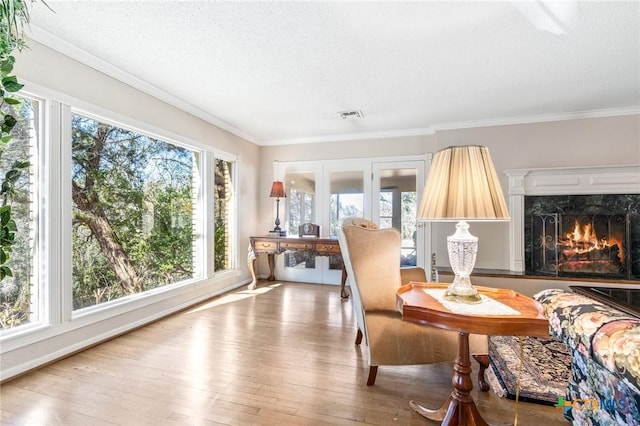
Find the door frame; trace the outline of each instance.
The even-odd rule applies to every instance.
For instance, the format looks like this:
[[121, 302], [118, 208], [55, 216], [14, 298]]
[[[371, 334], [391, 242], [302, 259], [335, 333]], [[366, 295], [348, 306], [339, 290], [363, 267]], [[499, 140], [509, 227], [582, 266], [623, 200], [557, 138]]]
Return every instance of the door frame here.
[[[371, 191], [371, 218], [376, 224], [380, 225], [380, 218], [379, 203], [374, 203], [373, 200], [378, 199], [381, 191], [381, 170], [408, 169], [416, 169], [416, 191], [417, 195], [416, 200], [417, 206], [419, 206], [422, 198], [424, 186], [430, 163], [430, 155], [415, 158], [405, 157], [401, 159], [389, 159], [372, 163], [372, 172], [371, 176], [372, 182]], [[416, 240], [417, 266], [423, 268], [427, 274], [427, 278], [431, 276], [431, 264], [430, 260], [431, 246], [431, 227], [429, 223], [421, 222], [416, 223], [417, 236]]]

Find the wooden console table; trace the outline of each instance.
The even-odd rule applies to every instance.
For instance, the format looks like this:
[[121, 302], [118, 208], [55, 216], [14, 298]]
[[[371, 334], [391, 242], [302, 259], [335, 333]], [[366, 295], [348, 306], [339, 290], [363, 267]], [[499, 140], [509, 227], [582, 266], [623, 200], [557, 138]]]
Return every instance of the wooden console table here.
[[[329, 255], [341, 256], [341, 252], [338, 240], [332, 238], [302, 237], [282, 237], [260, 236], [251, 236], [247, 260], [249, 271], [252, 277], [252, 281], [249, 285], [248, 289], [255, 289], [257, 284], [257, 279], [255, 271], [255, 261], [260, 254], [267, 254], [270, 273], [267, 280], [271, 281], [275, 280], [275, 255], [280, 254], [286, 251], [309, 251], [318, 256], [331, 256]], [[346, 270], [343, 264], [341, 282], [341, 296], [346, 299], [348, 295], [345, 287], [346, 279]]]
[[487, 422], [481, 417], [470, 393], [473, 387], [470, 375], [472, 370], [469, 355], [469, 334], [534, 336], [548, 339], [548, 322], [539, 303], [528, 297], [511, 290], [476, 286], [480, 294], [515, 310], [518, 314], [498, 315], [456, 313], [449, 310], [434, 297], [424, 290], [446, 289], [448, 284], [429, 284], [412, 282], [399, 288], [397, 294], [402, 311], [403, 319], [420, 323], [426, 325], [458, 332], [458, 345], [452, 381], [454, 388], [449, 397], [439, 409], [429, 409], [411, 400], [410, 406], [419, 414], [431, 420], [438, 421], [447, 426], [470, 425], [487, 426]]

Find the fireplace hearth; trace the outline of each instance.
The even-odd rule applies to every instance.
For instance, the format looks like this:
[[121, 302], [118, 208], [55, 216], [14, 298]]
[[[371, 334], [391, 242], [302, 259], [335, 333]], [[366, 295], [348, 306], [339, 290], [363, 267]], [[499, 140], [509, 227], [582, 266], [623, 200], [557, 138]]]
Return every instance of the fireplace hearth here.
[[640, 194], [607, 194], [605, 195], [579, 195], [525, 196], [524, 238], [525, 272], [529, 275], [634, 280], [640, 280]]

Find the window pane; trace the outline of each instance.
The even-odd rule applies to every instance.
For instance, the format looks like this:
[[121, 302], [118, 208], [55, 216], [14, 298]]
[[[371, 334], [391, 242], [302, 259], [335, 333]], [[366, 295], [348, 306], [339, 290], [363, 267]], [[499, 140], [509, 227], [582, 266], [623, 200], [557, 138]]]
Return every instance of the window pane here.
[[83, 308], [180, 281], [193, 276], [193, 229], [192, 225], [194, 152], [183, 148], [79, 115], [74, 114], [72, 118], [73, 278], [73, 309]]
[[337, 236], [336, 230], [340, 220], [346, 217], [362, 217], [364, 208], [364, 173], [361, 171], [344, 171], [340, 172], [332, 172], [330, 176], [330, 188], [329, 211], [330, 227], [329, 236], [333, 237]]
[[384, 229], [391, 228], [393, 227], [392, 218], [382, 218], [381, 216], [380, 221], [379, 228]]
[[380, 217], [393, 217], [393, 192], [380, 192]]
[[[287, 200], [288, 210], [288, 236], [299, 236], [299, 226], [305, 223], [315, 223], [314, 207], [315, 199], [315, 174], [310, 172], [302, 173], [299, 172], [295, 173], [287, 173], [285, 177], [285, 188], [288, 192]], [[317, 266], [315, 257], [312, 253], [305, 251], [286, 251], [284, 254], [284, 268], [313, 269]]]
[[[285, 188], [288, 192], [287, 198], [288, 212], [288, 235], [293, 236], [298, 236], [298, 227], [304, 223], [316, 223], [314, 213], [315, 191], [315, 179], [313, 173], [287, 173], [285, 177]], [[307, 265], [311, 264], [307, 261]]]
[[381, 190], [379, 204], [380, 228], [394, 228], [400, 231], [402, 237], [401, 256], [401, 266], [416, 266], [417, 260], [416, 240], [417, 236], [416, 213], [417, 209], [416, 182], [417, 169], [413, 168], [380, 169], [380, 184]]
[[289, 208], [289, 226], [288, 235], [294, 236], [298, 234], [298, 228], [304, 221], [304, 206], [303, 206], [305, 198], [304, 199], [305, 193], [299, 191], [295, 189], [289, 189], [289, 198], [288, 202]]
[[214, 252], [214, 270], [218, 271], [231, 269], [235, 266], [233, 265], [232, 246], [232, 225], [234, 209], [232, 171], [233, 163], [224, 160], [216, 159], [215, 164], [215, 175], [214, 212], [215, 218], [214, 237], [215, 241]]
[[417, 227], [416, 215], [417, 211], [417, 193], [413, 191], [401, 193], [402, 210], [401, 217], [402, 252], [401, 263], [402, 266], [417, 266], [417, 261], [416, 249]]
[[10, 211], [11, 218], [15, 223], [13, 243], [2, 243], [2, 251], [9, 257], [6, 262], [0, 263], [8, 274], [0, 282], [0, 329], [5, 330], [19, 325], [39, 321], [39, 285], [34, 274], [36, 246], [35, 240], [37, 220], [37, 189], [35, 172], [38, 168], [36, 151], [38, 147], [37, 132], [39, 128], [37, 120], [38, 101], [23, 99], [20, 105], [3, 104], [1, 108], [3, 114], [11, 114], [17, 121], [11, 132], [12, 138], [8, 143], [0, 142], [0, 183], [3, 187], [0, 202], [3, 217]]

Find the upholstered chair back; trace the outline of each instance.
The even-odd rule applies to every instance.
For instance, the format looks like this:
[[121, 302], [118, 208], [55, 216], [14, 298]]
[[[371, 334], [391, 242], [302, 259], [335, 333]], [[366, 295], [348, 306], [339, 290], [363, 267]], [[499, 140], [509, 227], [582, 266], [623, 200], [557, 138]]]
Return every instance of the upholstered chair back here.
[[379, 229], [376, 223], [367, 219], [360, 217], [347, 217], [341, 221], [341, 226], [357, 226], [368, 229]]
[[396, 289], [401, 285], [400, 262], [401, 237], [399, 232], [393, 228], [387, 229], [371, 229], [356, 225], [343, 225], [342, 229], [348, 249], [353, 277], [353, 282], [358, 286], [367, 285], [367, 290], [358, 288], [361, 299], [362, 306], [365, 312], [376, 310], [397, 310]]

